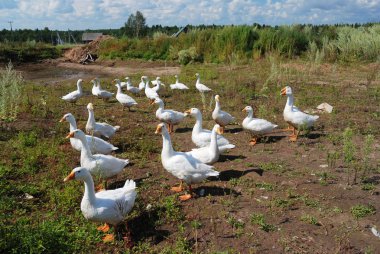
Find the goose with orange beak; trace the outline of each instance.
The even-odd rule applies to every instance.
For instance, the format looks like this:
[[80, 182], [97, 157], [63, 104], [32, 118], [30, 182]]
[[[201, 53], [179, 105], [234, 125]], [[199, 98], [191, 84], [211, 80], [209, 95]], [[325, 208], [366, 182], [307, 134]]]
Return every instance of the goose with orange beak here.
[[149, 85], [149, 78], [145, 76], [144, 80], [145, 82], [145, 94], [146, 96], [149, 100], [152, 105], [152, 101], [153, 101], [157, 98], [159, 98], [159, 96], [157, 92], [152, 89]]
[[220, 101], [220, 97], [219, 95], [215, 95], [215, 108], [213, 112], [212, 113], [212, 117], [216, 123], [220, 125], [220, 129], [221, 133], [219, 134], [223, 134], [224, 132], [224, 128], [225, 126], [230, 124], [235, 121], [235, 118], [230, 114], [226, 112], [221, 110]]
[[95, 122], [94, 108], [92, 103], [87, 104], [88, 114], [88, 119], [85, 128], [87, 133], [98, 137], [103, 136], [107, 138], [111, 138], [115, 133], [116, 131], [120, 129], [120, 126], [113, 126], [107, 123]]
[[123, 111], [125, 106], [126, 107], [127, 107], [129, 111], [131, 111], [131, 107], [136, 105], [138, 104], [133, 98], [126, 94], [125, 94], [122, 92], [121, 83], [119, 79], [115, 79], [114, 82], [116, 82], [117, 91], [116, 98], [120, 103], [123, 107]]
[[293, 127], [293, 131], [289, 138], [290, 141], [296, 141], [301, 131], [307, 129], [311, 128], [319, 117], [320, 116], [307, 114], [303, 112], [294, 106], [294, 98], [291, 86], [287, 86], [281, 89], [281, 96], [287, 96], [287, 101], [283, 113], [284, 119], [289, 125]]
[[74, 103], [80, 98], [84, 96], [83, 90], [82, 89], [82, 85], [83, 81], [82, 79], [78, 79], [77, 84], [77, 90], [76, 90], [65, 95], [61, 97], [64, 100], [68, 102]]
[[159, 107], [156, 112], [156, 118], [162, 122], [167, 123], [168, 125], [168, 129], [169, 133], [175, 132], [174, 131], [174, 125], [176, 125], [183, 121], [185, 117], [185, 114], [181, 112], [176, 111], [169, 109], [164, 109], [164, 103], [161, 98], [157, 98], [151, 103], [153, 104], [157, 104]]
[[[198, 147], [208, 147], [211, 142], [211, 131], [207, 129], [203, 129], [202, 126], [203, 122], [202, 118], [202, 114], [200, 110], [196, 108], [192, 108], [190, 109], [185, 111], [185, 116], [191, 116], [195, 118], [196, 119], [192, 132], [192, 140], [194, 144]], [[231, 144], [230, 143], [226, 138], [221, 135], [217, 135], [217, 142], [220, 153], [222, 153], [226, 151], [235, 147], [235, 145]]]
[[187, 184], [189, 188], [189, 193], [182, 195], [179, 197], [181, 201], [186, 201], [194, 196], [192, 189], [192, 184], [199, 183], [211, 176], [218, 177], [220, 172], [215, 171], [213, 167], [203, 163], [197, 159], [187, 153], [174, 151], [171, 140], [170, 135], [164, 123], [157, 124], [157, 127], [155, 133], [157, 134], [161, 134], [163, 139], [163, 145], [161, 155], [161, 159], [163, 167], [170, 173], [177, 178], [181, 180], [180, 186], [176, 187], [172, 187], [171, 190], [175, 192], [181, 192], [183, 189], [183, 181]]
[[[95, 193], [94, 181], [89, 171], [83, 167], [77, 167], [71, 171], [71, 172], [64, 180], [65, 183], [71, 180], [79, 180], [84, 182], [85, 188], [84, 194], [81, 203], [81, 210], [84, 217], [89, 220], [95, 222], [105, 223], [105, 225], [97, 228], [101, 231], [105, 233], [109, 231], [110, 226], [114, 226], [117, 233], [125, 217], [132, 209], [137, 195], [136, 190], [136, 183], [132, 180], [127, 180], [122, 188], [112, 190], [102, 191]], [[114, 241], [114, 234], [107, 234], [103, 239], [104, 242]]]
[[249, 131], [252, 135], [252, 139], [250, 141], [250, 145], [255, 145], [257, 142], [258, 138], [273, 131], [273, 130], [278, 126], [264, 119], [256, 118], [254, 118], [253, 113], [253, 109], [251, 106], [247, 106], [241, 111], [245, 112], [244, 111], [248, 113], [247, 117], [243, 120], [242, 125], [244, 129]]

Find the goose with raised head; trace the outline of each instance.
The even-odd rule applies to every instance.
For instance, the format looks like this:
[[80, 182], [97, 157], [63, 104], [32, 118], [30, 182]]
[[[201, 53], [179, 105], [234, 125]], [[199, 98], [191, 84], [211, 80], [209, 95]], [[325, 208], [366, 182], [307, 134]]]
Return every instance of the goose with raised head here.
[[220, 125], [221, 126], [220, 130], [222, 135], [224, 132], [224, 127], [229, 124], [230, 124], [235, 121], [235, 118], [230, 114], [226, 112], [221, 110], [220, 101], [220, 97], [219, 95], [215, 95], [215, 108], [213, 112], [212, 113], [212, 117], [216, 123]]
[[303, 112], [298, 108], [294, 106], [294, 98], [291, 86], [285, 86], [281, 91], [281, 96], [287, 96], [287, 101], [283, 113], [284, 119], [293, 129], [293, 133], [289, 137], [289, 141], [296, 141], [299, 135], [302, 130], [311, 128], [319, 117], [320, 116], [307, 114]]
[[200, 77], [199, 73], [197, 73], [195, 74], [197, 79], [196, 82], [196, 88], [197, 88], [199, 92], [203, 93], [205, 92], [212, 91], [212, 89], [211, 89], [205, 85], [200, 82]]
[[103, 136], [107, 138], [111, 138], [115, 133], [116, 131], [120, 129], [120, 126], [113, 126], [107, 123], [103, 123], [97, 122], [95, 120], [94, 112], [94, 108], [92, 103], [88, 103], [87, 107], [89, 115], [88, 120], [86, 124], [86, 128], [85, 128], [87, 133], [98, 137]]
[[137, 103], [133, 98], [128, 95], [123, 93], [122, 90], [121, 86], [120, 81], [119, 79], [115, 79], [117, 90], [116, 99], [120, 102], [123, 107], [123, 111], [126, 106], [130, 112], [130, 110], [131, 107], [137, 105]]
[[145, 81], [147, 78], [147, 76], [141, 76], [141, 81], [138, 86], [138, 88], [140, 91], [144, 89], [145, 87], [146, 81]]
[[188, 154], [199, 160], [203, 163], [208, 164], [212, 164], [218, 161], [220, 154], [219, 148], [217, 142], [217, 134], [219, 131], [220, 126], [217, 123], [213, 128], [211, 134], [211, 141], [209, 145], [201, 148], [191, 149], [193, 150], [186, 153]]
[[156, 98], [159, 98], [159, 96], [156, 91], [153, 90], [149, 85], [149, 78], [147, 77], [145, 77], [145, 93], [146, 97], [151, 101], [149, 102], [153, 102]]
[[178, 90], [188, 90], [189, 88], [184, 84], [179, 82], [179, 78], [178, 75], [173, 76], [175, 77], [176, 81], [174, 84], [170, 84], [170, 88], [173, 90], [177, 89]]
[[100, 80], [99, 78], [95, 78], [94, 81], [95, 81], [97, 85], [97, 89], [95, 89], [95, 93], [96, 93], [95, 95], [99, 98], [103, 99], [104, 100], [108, 100], [115, 94], [113, 93], [108, 91], [101, 88]]
[[242, 125], [243, 128], [251, 133], [252, 137], [250, 141], [250, 145], [255, 145], [257, 142], [258, 138], [271, 132], [276, 128], [279, 126], [277, 125], [276, 125], [264, 119], [256, 118], [254, 118], [253, 113], [253, 109], [251, 106], [247, 106], [241, 111], [244, 111], [248, 113], [247, 117], [243, 120]]
[[[199, 147], [204, 147], [208, 146], [211, 142], [211, 131], [206, 129], [202, 129], [202, 114], [200, 110], [196, 108], [192, 108], [190, 109], [185, 111], [185, 116], [190, 115], [188, 116], [193, 116], [196, 120], [192, 132], [192, 140], [195, 145]], [[235, 145], [231, 144], [230, 143], [226, 138], [221, 135], [217, 135], [217, 142], [220, 152], [222, 153], [229, 149], [231, 149], [235, 147]]]
[[83, 79], [78, 79], [77, 84], [77, 90], [74, 91], [61, 97], [65, 101], [74, 103], [75, 102], [84, 95], [82, 88]]
[[165, 84], [161, 82], [161, 81], [160, 77], [156, 77], [156, 80], [151, 81], [151, 82], [154, 86], [153, 85], [152, 90], [157, 91], [155, 92], [159, 93], [164, 85], [165, 88]]
[[[64, 179], [64, 183], [71, 180], [79, 180], [84, 182], [85, 188], [81, 204], [81, 210], [84, 217], [88, 220], [95, 222], [105, 223], [106, 224], [97, 228], [105, 233], [109, 231], [110, 226], [114, 226], [116, 232], [118, 226], [124, 221], [125, 217], [132, 209], [137, 195], [135, 182], [132, 180], [127, 180], [122, 188], [111, 190], [105, 190], [95, 193], [94, 181], [89, 171], [84, 167], [77, 167], [71, 171], [71, 173]], [[114, 234], [108, 234], [103, 237], [103, 241], [108, 242], [114, 240]]]
[[164, 103], [161, 98], [157, 98], [151, 103], [155, 103], [159, 106], [156, 112], [156, 118], [162, 122], [167, 123], [168, 125], [168, 129], [169, 133], [175, 132], [174, 131], [174, 125], [176, 125], [183, 121], [185, 117], [185, 114], [181, 112], [176, 111], [169, 109], [164, 109]]
[[74, 138], [80, 140], [82, 147], [81, 151], [80, 162], [81, 166], [88, 169], [92, 175], [105, 179], [115, 176], [121, 172], [129, 163], [129, 159], [120, 159], [110, 155], [98, 154], [92, 154], [88, 143], [87, 142], [86, 136], [83, 131], [77, 129], [70, 132], [65, 138]]
[[[86, 135], [87, 142], [91, 151], [92, 154], [109, 154], [113, 151], [117, 150], [119, 148], [114, 146], [108, 142], [100, 138], [93, 136]], [[77, 126], [76, 121], [74, 117], [71, 113], [66, 113], [60, 120], [60, 122], [66, 121], [69, 122], [70, 128], [70, 132], [71, 132], [77, 129]], [[70, 138], [70, 142], [72, 147], [77, 151], [81, 151], [82, 147], [80, 140], [74, 138]]]
[[191, 184], [199, 183], [211, 176], [218, 177], [220, 172], [215, 171], [213, 167], [203, 163], [197, 159], [186, 153], [174, 151], [171, 141], [170, 135], [164, 123], [157, 124], [157, 127], [155, 133], [157, 134], [161, 134], [163, 138], [163, 145], [161, 155], [161, 159], [163, 167], [170, 173], [177, 178], [181, 180], [181, 184], [177, 187], [173, 187], [172, 190], [176, 192], [182, 192], [182, 182], [184, 181], [189, 187], [189, 193], [184, 195], [180, 195], [180, 200], [184, 201], [189, 199], [193, 197], [192, 189]]
[[[125, 77], [126, 83], [125, 81], [126, 85], [127, 91], [132, 92], [130, 93], [136, 94], [136, 95], [140, 93], [140, 91], [144, 88], [142, 87], [143, 88], [138, 87], [134, 87], [132, 84], [131, 79], [129, 77]], [[121, 87], [123, 87], [122, 85]]]

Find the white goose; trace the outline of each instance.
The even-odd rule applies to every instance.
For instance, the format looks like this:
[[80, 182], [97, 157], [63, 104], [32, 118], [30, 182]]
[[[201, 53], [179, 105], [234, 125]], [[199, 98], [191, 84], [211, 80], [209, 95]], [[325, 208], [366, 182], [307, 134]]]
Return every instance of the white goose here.
[[200, 77], [199, 73], [197, 73], [195, 74], [197, 79], [196, 82], [196, 88], [197, 88], [199, 92], [203, 93], [205, 92], [212, 91], [212, 89], [211, 89], [205, 85], [201, 83], [200, 82]]
[[92, 90], [91, 91], [94, 96], [98, 96], [99, 90], [100, 90], [95, 79], [93, 79], [92, 81], [91, 79], [91, 83], [93, 84]]
[[[189, 115], [195, 117], [196, 121], [192, 131], [192, 140], [195, 145], [199, 147], [204, 147], [208, 146], [211, 142], [211, 131], [206, 129], [202, 129], [202, 115], [199, 109], [195, 108], [191, 108], [191, 109], [185, 111], [185, 115]], [[222, 153], [229, 149], [231, 149], [235, 147], [235, 145], [229, 143], [227, 139], [220, 135], [217, 135], [217, 142], [220, 152]]]
[[89, 115], [88, 120], [86, 124], [86, 132], [89, 134], [97, 136], [103, 136], [107, 138], [111, 138], [120, 127], [121, 126], [113, 126], [109, 124], [105, 123], [100, 123], [95, 121], [94, 111], [93, 104], [89, 103], [87, 106], [88, 111]]
[[[97, 85], [97, 89], [95, 89], [96, 96], [104, 100], [108, 100], [115, 94], [113, 93], [112, 93], [101, 88], [100, 80], [99, 78], [95, 78], [94, 81], [95, 81]], [[93, 92], [94, 94], [94, 91]]]
[[82, 85], [83, 81], [82, 79], [78, 79], [77, 84], [77, 90], [73, 91], [68, 94], [61, 97], [65, 101], [74, 103], [75, 102], [85, 94], [83, 94]]
[[160, 98], [156, 98], [154, 102], [152, 103], [158, 104], [159, 107], [156, 112], [156, 118], [160, 120], [162, 122], [164, 122], [168, 124], [169, 133], [175, 132], [174, 131], [174, 125], [178, 124], [183, 121], [184, 117], [185, 119], [185, 115], [184, 113], [168, 109], [164, 109], [164, 103]]
[[147, 77], [145, 77], [146, 82], [145, 85], [145, 94], [148, 99], [152, 102], [153, 101], [157, 98], [159, 98], [159, 96], [156, 91], [153, 90], [149, 85], [149, 78]]
[[[137, 87], [135, 87], [133, 86], [129, 77], [124, 78], [126, 79], [126, 83], [127, 91], [132, 92], [130, 93], [136, 94], [136, 95], [140, 93], [140, 91], [144, 88], [142, 87], [143, 88]], [[123, 87], [122, 85], [121, 87]]]
[[[70, 180], [79, 180], [84, 181], [85, 189], [81, 203], [81, 210], [84, 217], [89, 220], [94, 222], [107, 223], [103, 226], [97, 228], [106, 233], [109, 229], [109, 225], [114, 226], [117, 232], [117, 226], [124, 221], [125, 217], [132, 209], [137, 195], [136, 190], [136, 183], [132, 180], [127, 180], [122, 188], [111, 190], [105, 190], [95, 193], [94, 182], [92, 176], [86, 168], [82, 167], [77, 167], [71, 171], [71, 173], [64, 179], [64, 183]], [[114, 234], [107, 234], [102, 240], [106, 242], [114, 240]]]
[[[100, 138], [93, 136], [86, 135], [87, 142], [89, 145], [91, 152], [91, 153], [96, 154], [98, 153], [103, 154], [109, 154], [113, 151], [117, 150], [118, 148]], [[70, 113], [66, 113], [60, 120], [60, 122], [66, 121], [69, 122], [70, 126], [70, 132], [71, 132], [77, 129], [77, 125], [74, 116]], [[74, 138], [70, 138], [70, 142], [72, 147], [77, 151], [81, 151], [82, 147], [80, 140]]]
[[81, 141], [82, 147], [80, 161], [81, 166], [87, 168], [92, 175], [105, 179], [115, 176], [121, 172], [128, 165], [129, 161], [128, 159], [120, 159], [110, 155], [98, 154], [92, 154], [88, 143], [87, 142], [86, 136], [82, 130], [76, 129], [68, 134], [65, 138], [75, 138]]
[[277, 128], [278, 126], [264, 119], [256, 118], [254, 118], [253, 113], [253, 109], [251, 106], [247, 106], [241, 111], [245, 111], [248, 113], [247, 117], [243, 120], [242, 125], [243, 128], [249, 131], [252, 135], [252, 139], [251, 139], [249, 144], [254, 145], [257, 143], [257, 139], [261, 136], [269, 133], [273, 131], [273, 129]]
[[236, 120], [235, 119], [231, 114], [221, 110], [220, 101], [220, 97], [219, 95], [215, 95], [215, 108], [212, 114], [212, 118], [213, 118], [215, 122], [221, 126], [220, 130], [222, 135], [224, 132], [224, 127], [229, 124]]
[[188, 90], [189, 88], [184, 84], [179, 82], [179, 78], [178, 75], [173, 76], [175, 77], [176, 81], [175, 83], [170, 85], [170, 88], [173, 90], [177, 89], [178, 90]]
[[310, 115], [303, 112], [293, 105], [294, 101], [294, 99], [291, 87], [287, 86], [281, 90], [281, 95], [286, 96], [287, 96], [287, 100], [283, 113], [284, 119], [289, 125], [293, 127], [293, 132], [289, 137], [290, 141], [296, 141], [301, 130], [307, 129], [313, 126], [315, 122], [319, 117], [320, 116], [314, 115]]
[[158, 94], [161, 90], [163, 85], [164, 86], [166, 85], [162, 83], [160, 77], [156, 77], [156, 80], [151, 81], [151, 83], [155, 86], [151, 88], [153, 89], [152, 90], [156, 91]]
[[213, 128], [211, 134], [211, 141], [209, 145], [205, 147], [193, 149], [186, 154], [188, 154], [199, 160], [203, 163], [208, 164], [212, 164], [218, 161], [220, 154], [219, 148], [217, 142], [217, 133], [220, 127], [217, 123]]
[[122, 90], [121, 86], [120, 81], [119, 79], [115, 79], [117, 90], [116, 98], [122, 105], [124, 111], [124, 107], [127, 107], [129, 111], [132, 106], [137, 105], [137, 103], [133, 98], [128, 95], [123, 93]]
[[145, 80], [147, 79], [147, 76], [141, 76], [141, 82], [139, 84], [138, 88], [140, 91], [144, 89], [145, 87], [145, 82], [146, 84]]
[[185, 195], [180, 196], [180, 200], [184, 201], [190, 199], [192, 196], [192, 190], [191, 185], [202, 181], [208, 177], [215, 176], [215, 177], [219, 176], [219, 172], [215, 171], [213, 167], [203, 163], [202, 162], [187, 154], [182, 152], [178, 152], [174, 151], [171, 141], [170, 136], [164, 123], [160, 123], [156, 129], [156, 134], [162, 134], [163, 140], [163, 146], [161, 154], [161, 159], [163, 167], [170, 173], [174, 176], [181, 180], [181, 183], [179, 187], [173, 187], [172, 190], [178, 192], [182, 191], [182, 181], [186, 182], [189, 187], [190, 193]]

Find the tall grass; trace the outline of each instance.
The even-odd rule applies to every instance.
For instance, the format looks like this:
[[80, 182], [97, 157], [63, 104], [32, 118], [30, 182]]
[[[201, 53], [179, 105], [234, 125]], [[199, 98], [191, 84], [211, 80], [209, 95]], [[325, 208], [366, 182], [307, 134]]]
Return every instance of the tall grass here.
[[13, 66], [10, 62], [5, 69], [5, 70], [1, 72], [0, 77], [0, 119], [7, 121], [12, 121], [16, 119], [18, 113], [20, 100], [21, 88], [23, 81], [21, 74], [17, 72], [13, 69]]

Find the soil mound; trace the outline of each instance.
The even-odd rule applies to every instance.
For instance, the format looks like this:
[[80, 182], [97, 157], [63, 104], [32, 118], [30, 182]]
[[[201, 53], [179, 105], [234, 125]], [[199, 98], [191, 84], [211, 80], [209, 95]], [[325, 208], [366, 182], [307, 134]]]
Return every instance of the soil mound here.
[[88, 44], [72, 48], [68, 50], [64, 53], [64, 57], [68, 59], [70, 61], [80, 63], [85, 63], [88, 61], [94, 61], [97, 57], [97, 52], [100, 46], [101, 42], [109, 39], [113, 39], [114, 37], [107, 35], [102, 35], [97, 38], [89, 43]]

